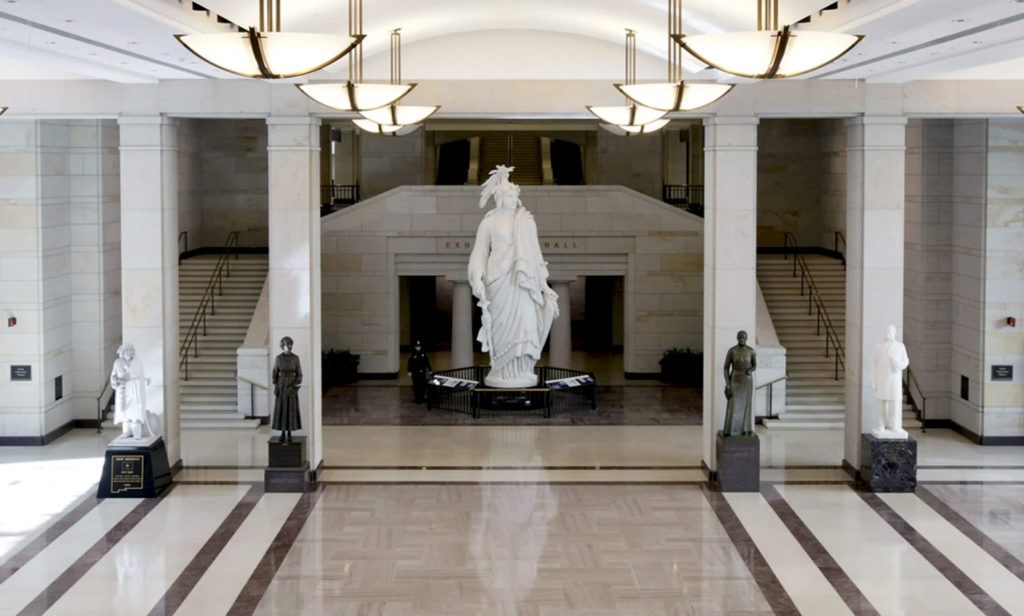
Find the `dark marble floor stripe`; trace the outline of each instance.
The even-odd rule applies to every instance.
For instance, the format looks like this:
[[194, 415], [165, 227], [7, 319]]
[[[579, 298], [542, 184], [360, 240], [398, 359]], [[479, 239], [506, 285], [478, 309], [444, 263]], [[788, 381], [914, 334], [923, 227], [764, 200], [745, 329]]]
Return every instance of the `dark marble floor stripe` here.
[[171, 484], [159, 497], [144, 499], [125, 516], [77, 560], [63, 572], [27, 606], [20, 612], [18, 616], [40, 616], [49, 609], [129, 532], [167, 497], [175, 489], [175, 484]]
[[281, 565], [323, 492], [323, 486], [318, 484], [312, 491], [304, 493], [296, 504], [241, 591], [228, 612], [228, 616], [249, 616], [254, 612]]
[[56, 521], [19, 551], [0, 565], [0, 585], [4, 582], [46, 548], [54, 541], [96, 507], [102, 501], [96, 497], [98, 485], [94, 485]]
[[877, 611], [852, 580], [818, 540], [813, 533], [799, 517], [772, 484], [761, 483], [761, 494], [769, 504], [786, 527], [854, 614], [863, 615], [878, 615]]
[[786, 615], [800, 615], [799, 611], [789, 595], [725, 498], [721, 493], [710, 488], [705, 484], [701, 484], [701, 490], [736, 548], [775, 614]]
[[1018, 578], [1024, 581], [1024, 563], [987, 535], [936, 495], [923, 486], [919, 486], [916, 495], [964, 535], [970, 539]]
[[259, 501], [264, 492], [262, 484], [256, 484], [251, 487], [218, 527], [149, 613], [149, 616], [170, 616], [176, 612], [199, 581], [206, 573], [210, 566], [231, 539]]
[[986, 615], [1003, 615], [1010, 616], [1008, 612], [932, 544], [915, 530], [911, 525], [874, 493], [858, 491], [858, 495], [884, 520], [895, 530], [933, 566]]

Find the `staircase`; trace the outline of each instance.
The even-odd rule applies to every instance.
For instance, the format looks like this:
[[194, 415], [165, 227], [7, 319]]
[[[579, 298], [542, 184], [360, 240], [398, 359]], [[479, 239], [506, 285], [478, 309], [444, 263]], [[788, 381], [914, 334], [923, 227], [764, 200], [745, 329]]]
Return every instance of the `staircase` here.
[[[757, 277], [780, 342], [787, 350], [786, 411], [776, 419], [766, 419], [764, 423], [767, 429], [844, 429], [845, 415], [845, 389], [844, 369], [841, 363], [836, 380], [835, 350], [830, 347], [829, 357], [825, 357], [825, 338], [823, 325], [819, 335], [815, 309], [808, 315], [808, 294], [801, 295], [800, 275], [793, 277], [793, 260], [777, 254], [758, 254]], [[845, 344], [845, 270], [840, 260], [822, 255], [805, 253], [804, 257], [839, 339]], [[911, 404], [904, 404], [903, 429], [919, 428], [921, 424]]]
[[[259, 425], [259, 419], [249, 419], [238, 410], [236, 377], [237, 365], [237, 348], [242, 344], [267, 274], [268, 266], [267, 256], [244, 254], [230, 260], [230, 275], [223, 279], [223, 294], [214, 297], [215, 314], [207, 316], [206, 336], [201, 332], [197, 340], [199, 357], [189, 356], [187, 381], [182, 367], [180, 397], [180, 417], [182, 429], [254, 428]], [[182, 342], [220, 255], [203, 255], [184, 260], [179, 269], [179, 345]]]
[[517, 185], [543, 185], [542, 165], [539, 136], [527, 133], [486, 133], [480, 136], [479, 173], [478, 182], [482, 183], [488, 179], [490, 173], [498, 164], [502, 164], [515, 167], [512, 178]]

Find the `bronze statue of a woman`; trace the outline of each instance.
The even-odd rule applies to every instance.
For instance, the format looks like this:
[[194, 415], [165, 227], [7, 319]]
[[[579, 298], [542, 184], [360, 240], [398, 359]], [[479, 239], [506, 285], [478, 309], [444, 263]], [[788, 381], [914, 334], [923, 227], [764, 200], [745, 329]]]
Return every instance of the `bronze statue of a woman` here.
[[287, 336], [281, 339], [280, 345], [282, 352], [276, 357], [272, 374], [272, 381], [274, 385], [275, 401], [272, 418], [271, 429], [281, 431], [279, 442], [292, 442], [291, 431], [302, 429], [297, 393], [302, 381], [302, 375], [299, 357], [292, 353], [293, 340]]

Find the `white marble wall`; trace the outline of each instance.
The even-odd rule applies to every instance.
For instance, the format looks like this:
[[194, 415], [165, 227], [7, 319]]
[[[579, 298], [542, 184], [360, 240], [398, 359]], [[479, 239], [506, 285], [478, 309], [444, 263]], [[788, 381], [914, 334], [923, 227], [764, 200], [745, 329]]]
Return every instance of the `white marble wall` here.
[[950, 415], [950, 401], [959, 385], [950, 372], [952, 266], [952, 218], [954, 205], [953, 146], [953, 122], [949, 120], [915, 120], [908, 121], [906, 167], [904, 311], [904, 340], [911, 362], [911, 368], [925, 396], [927, 419], [948, 419]]
[[399, 137], [375, 135], [360, 131], [358, 137], [358, 147], [360, 158], [358, 166], [361, 198], [366, 199], [396, 187], [406, 185], [423, 185], [434, 180], [433, 174], [427, 178], [425, 156], [425, 131], [421, 129], [409, 135]]
[[[552, 279], [570, 280], [578, 275], [625, 275], [625, 371], [630, 372], [657, 372], [662, 352], [669, 347], [701, 348], [703, 243], [701, 219], [622, 187], [523, 187], [522, 203], [535, 215]], [[483, 213], [478, 207], [479, 187], [440, 187], [418, 186], [397, 189], [323, 218], [322, 265], [323, 346], [350, 350], [361, 355], [360, 372], [393, 373], [399, 370], [399, 275], [442, 275], [454, 280], [464, 276], [476, 230]]]
[[597, 140], [596, 173], [595, 185], [622, 185], [660, 201], [662, 194], [663, 173], [662, 150], [662, 135], [658, 134], [632, 136], [627, 138], [614, 135], [602, 129], [598, 129], [596, 133]]
[[[85, 419], [95, 417], [95, 398], [103, 382], [104, 365], [117, 338], [112, 329], [119, 326], [119, 313], [113, 305], [119, 286], [110, 270], [119, 266], [116, 257], [117, 237], [116, 188], [110, 185], [116, 174], [116, 128], [109, 122], [70, 120], [3, 123], [0, 130], [0, 299], [4, 331], [0, 344], [0, 437], [41, 438], [65, 428], [76, 418]], [[31, 366], [32, 381], [10, 382], [11, 364]], [[62, 398], [56, 399], [54, 381], [62, 376]], [[17, 325], [8, 328], [7, 317], [16, 317]]]
[[[1024, 302], [1024, 120], [1015, 119], [989, 119], [987, 129], [987, 176], [984, 239], [985, 244], [984, 309], [981, 322], [984, 333], [984, 422], [982, 436], [987, 437], [1024, 437]], [[1013, 367], [1013, 380], [993, 382], [991, 378], [992, 365], [1009, 365]], [[1006, 322], [1008, 316], [1016, 319], [1017, 327], [1010, 327]]]
[[[819, 233], [816, 245], [827, 248], [835, 247], [835, 231], [846, 232], [846, 127], [843, 119], [827, 119], [819, 121], [819, 135], [818, 154], [820, 158], [819, 175]], [[839, 250], [846, 252], [840, 241]]]
[[[822, 121], [798, 119], [765, 119], [758, 124], [758, 166], [757, 193], [758, 227], [793, 232], [801, 247], [818, 246], [820, 224], [819, 215], [821, 164], [819, 145]], [[777, 245], [781, 245], [781, 237], [777, 237]], [[762, 233], [762, 240], [770, 238]]]

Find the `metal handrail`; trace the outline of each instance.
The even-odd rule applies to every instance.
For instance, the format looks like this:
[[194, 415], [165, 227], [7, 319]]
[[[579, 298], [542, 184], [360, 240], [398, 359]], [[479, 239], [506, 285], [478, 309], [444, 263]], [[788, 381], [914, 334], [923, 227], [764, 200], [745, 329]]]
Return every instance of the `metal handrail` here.
[[257, 387], [269, 391], [269, 387], [255, 382], [236, 373], [236, 379], [249, 384], [250, 386], [250, 412], [247, 418], [252, 419], [256, 419], [254, 406], [255, 402], [255, 388]]
[[110, 385], [109, 377], [104, 383], [99, 394], [96, 399], [97, 417], [97, 432], [102, 433], [103, 410], [102, 399], [106, 391]]
[[767, 408], [767, 415], [771, 416], [773, 397], [773, 388], [774, 384], [787, 379], [789, 375], [784, 375], [769, 382], [759, 385], [755, 387], [755, 392], [760, 389], [767, 387], [769, 388], [767, 395], [768, 399]]
[[[839, 254], [842, 263], [845, 270], [846, 264], [845, 254], [846, 246], [846, 239], [844, 234], [840, 231], [836, 230], [834, 233], [834, 248], [835, 252]], [[842, 240], [843, 249], [841, 252], [839, 249], [839, 241]]]
[[845, 372], [845, 348], [836, 331], [818, 290], [805, 259], [795, 249], [799, 247], [794, 235], [788, 231], [784, 231], [784, 258], [788, 259], [789, 253], [789, 248], [794, 248], [793, 278], [797, 276], [797, 270], [800, 269], [801, 285], [801, 298], [805, 293], [805, 288], [808, 296], [808, 315], [812, 314], [812, 309], [817, 308], [817, 322], [816, 331], [817, 335], [821, 335], [822, 325], [825, 325], [825, 357], [830, 357], [830, 352], [834, 349], [835, 361], [834, 380], [839, 380], [840, 365]]
[[[905, 386], [909, 397], [912, 404], [920, 410], [922, 433], [926, 432], [926, 397], [911, 368], [908, 366], [906, 370], [907, 376]], [[919, 398], [921, 403], [919, 407], [916, 403], [917, 398], [912, 395], [911, 384], [915, 386], [918, 391]]]
[[222, 281], [224, 276], [230, 277], [230, 257], [234, 248], [235, 259], [238, 260], [238, 231], [233, 231], [228, 234], [223, 253], [217, 262], [195, 312], [194, 316], [183, 338], [179, 354], [179, 369], [184, 369], [184, 380], [188, 381], [188, 361], [189, 351], [193, 351], [193, 357], [198, 357], [198, 331], [201, 324], [204, 337], [206, 334], [206, 316], [208, 307], [210, 315], [215, 315], [214, 289], [218, 290], [217, 295], [223, 295], [223, 286]]
[[178, 237], [178, 241], [179, 247], [182, 242], [183, 237], [184, 239], [184, 250], [180, 251], [179, 250], [178, 263], [180, 265], [183, 259], [183, 255], [188, 252], [188, 230], [184, 230], [179, 233]]

